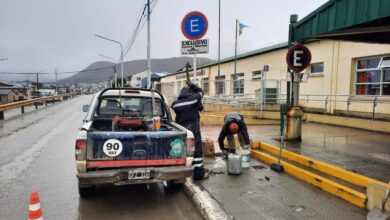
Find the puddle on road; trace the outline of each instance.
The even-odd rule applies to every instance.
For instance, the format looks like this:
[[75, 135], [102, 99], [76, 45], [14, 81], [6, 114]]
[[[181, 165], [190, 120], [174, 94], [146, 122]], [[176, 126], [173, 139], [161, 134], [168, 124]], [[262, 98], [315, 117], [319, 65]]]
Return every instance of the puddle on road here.
[[293, 210], [295, 212], [300, 212], [304, 210], [305, 208], [305, 206], [301, 205], [295, 206], [297, 205], [289, 205], [289, 208]]
[[266, 169], [266, 167], [262, 165], [255, 165], [251, 167], [254, 168], [256, 170], [262, 169]]
[[380, 153], [368, 153], [369, 156], [379, 159], [389, 162], [390, 162], [390, 154]]

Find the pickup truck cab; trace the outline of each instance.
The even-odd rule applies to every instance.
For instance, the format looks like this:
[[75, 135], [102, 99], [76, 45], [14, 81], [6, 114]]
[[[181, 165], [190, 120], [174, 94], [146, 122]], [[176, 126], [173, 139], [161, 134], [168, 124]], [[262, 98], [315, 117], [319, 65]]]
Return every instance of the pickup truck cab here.
[[[173, 121], [167, 104], [163, 95], [159, 92], [142, 89], [130, 88], [107, 88], [95, 94], [89, 106], [83, 106], [83, 111], [87, 112], [83, 125], [78, 134], [75, 145], [75, 152], [79, 193], [81, 197], [87, 197], [92, 195], [96, 185], [107, 184], [115, 185], [134, 184], [146, 184], [167, 181], [168, 185], [174, 186], [182, 184], [186, 177], [192, 176], [193, 169], [191, 164], [192, 160], [190, 155], [194, 147], [194, 136], [191, 132]], [[152, 105], [152, 94], [155, 101], [155, 110], [153, 116]], [[151, 128], [150, 123], [154, 121], [155, 126]]]

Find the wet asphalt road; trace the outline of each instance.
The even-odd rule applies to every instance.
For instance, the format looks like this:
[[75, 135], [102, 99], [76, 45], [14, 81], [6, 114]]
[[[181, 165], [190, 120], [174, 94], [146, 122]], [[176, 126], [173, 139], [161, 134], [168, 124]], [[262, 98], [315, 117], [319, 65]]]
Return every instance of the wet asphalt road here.
[[28, 214], [29, 195], [32, 190], [37, 190], [40, 195], [42, 211], [44, 219], [201, 219], [201, 217], [183, 192], [167, 192], [162, 184], [151, 185], [149, 189], [143, 185], [114, 187], [110, 186], [98, 187], [96, 195], [92, 198], [87, 200], [79, 198], [77, 187], [76, 169], [74, 162], [74, 142], [78, 129], [81, 125], [84, 114], [81, 110], [83, 104], [89, 104], [91, 96], [81, 96], [46, 107], [41, 107], [39, 111], [32, 111], [22, 116], [15, 111], [10, 113], [11, 117], [0, 123], [0, 219], [26, 219]]

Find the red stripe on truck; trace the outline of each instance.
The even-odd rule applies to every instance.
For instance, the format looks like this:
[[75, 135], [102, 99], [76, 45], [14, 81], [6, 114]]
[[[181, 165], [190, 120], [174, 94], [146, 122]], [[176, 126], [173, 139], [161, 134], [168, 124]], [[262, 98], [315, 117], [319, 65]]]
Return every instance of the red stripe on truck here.
[[174, 165], [183, 165], [187, 162], [185, 158], [181, 158], [179, 159], [168, 159], [148, 160], [117, 160], [91, 161], [87, 161], [86, 164], [87, 168], [106, 168], [110, 167], [141, 166], [153, 166]]

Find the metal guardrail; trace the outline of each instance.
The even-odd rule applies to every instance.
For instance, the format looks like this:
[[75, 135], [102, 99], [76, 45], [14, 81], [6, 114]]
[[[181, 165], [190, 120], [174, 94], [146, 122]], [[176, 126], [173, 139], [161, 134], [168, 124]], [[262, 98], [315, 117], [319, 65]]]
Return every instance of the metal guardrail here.
[[75, 93], [67, 93], [63, 94], [59, 94], [59, 95], [43, 97], [39, 98], [35, 98], [33, 99], [20, 101], [8, 103], [6, 104], [0, 105], [0, 120], [3, 120], [4, 118], [4, 111], [5, 111], [21, 107], [22, 108], [21, 111], [22, 115], [24, 112], [24, 107], [27, 106], [28, 106], [53, 100], [63, 97], [71, 97], [77, 94]]
[[[328, 114], [328, 104], [332, 102], [335, 103], [346, 103], [346, 116], [349, 117], [351, 104], [356, 103], [370, 103], [372, 107], [371, 116], [372, 119], [375, 119], [376, 109], [378, 105], [390, 105], [390, 100], [384, 100], [379, 96], [367, 96], [361, 97], [353, 95], [328, 95], [306, 94], [300, 94], [300, 102], [306, 102], [304, 103], [315, 102], [323, 102], [324, 110], [324, 114]], [[286, 94], [281, 94], [269, 93], [264, 96], [260, 96], [259, 94], [238, 94], [229, 96], [225, 95], [219, 96], [205, 96], [203, 100], [204, 103], [221, 104], [260, 107], [261, 112], [263, 109], [265, 104], [281, 104], [285, 103], [286, 99]], [[310, 107], [309, 105], [304, 107]], [[268, 97], [273, 96], [275, 97]]]

